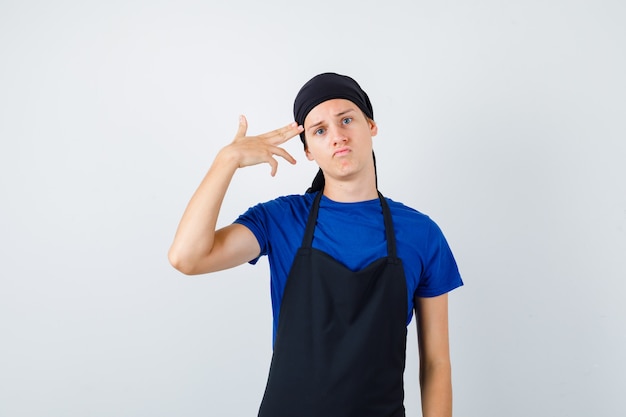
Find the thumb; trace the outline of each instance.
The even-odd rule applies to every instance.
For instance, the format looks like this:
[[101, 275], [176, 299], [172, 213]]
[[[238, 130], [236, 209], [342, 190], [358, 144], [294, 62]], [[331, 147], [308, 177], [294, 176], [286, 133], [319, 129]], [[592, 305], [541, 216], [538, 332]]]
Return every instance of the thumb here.
[[239, 124], [237, 132], [236, 137], [245, 137], [247, 130], [248, 127], [247, 120], [244, 115], [240, 115], [239, 118]]

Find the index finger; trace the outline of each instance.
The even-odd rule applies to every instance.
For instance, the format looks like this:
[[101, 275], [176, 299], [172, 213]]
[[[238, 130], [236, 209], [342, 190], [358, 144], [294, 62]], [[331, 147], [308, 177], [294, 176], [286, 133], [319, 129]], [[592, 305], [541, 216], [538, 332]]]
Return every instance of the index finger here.
[[281, 144], [298, 135], [303, 131], [303, 127], [295, 122], [288, 125], [261, 135], [259, 135], [260, 138], [269, 139], [272, 144], [276, 145]]

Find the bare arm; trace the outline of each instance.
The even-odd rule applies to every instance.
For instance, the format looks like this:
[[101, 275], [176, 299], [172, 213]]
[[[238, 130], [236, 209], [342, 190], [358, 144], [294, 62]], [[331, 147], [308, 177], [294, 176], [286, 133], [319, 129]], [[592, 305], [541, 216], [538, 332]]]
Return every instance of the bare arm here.
[[444, 294], [433, 298], [419, 298], [415, 304], [418, 341], [420, 353], [420, 381], [423, 417], [452, 417], [452, 391], [448, 328], [448, 295]]
[[264, 163], [270, 164], [272, 177], [276, 174], [278, 163], [274, 157], [278, 155], [294, 165], [295, 160], [289, 153], [279, 146], [301, 132], [303, 128], [294, 123], [259, 136], [246, 136], [248, 126], [245, 117], [241, 116], [237, 133], [234, 140], [219, 152], [209, 170], [191, 199], [182, 217], [168, 255], [170, 263], [177, 269], [186, 274], [199, 274], [212, 272], [236, 266], [256, 257], [260, 251], [258, 243], [251, 231], [242, 225], [234, 224], [216, 231], [217, 219], [224, 197], [236, 170], [243, 167]]

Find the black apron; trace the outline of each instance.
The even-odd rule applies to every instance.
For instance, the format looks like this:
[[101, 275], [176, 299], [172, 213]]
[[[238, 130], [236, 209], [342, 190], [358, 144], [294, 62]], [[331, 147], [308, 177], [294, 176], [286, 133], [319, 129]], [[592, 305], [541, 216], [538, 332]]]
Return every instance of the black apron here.
[[[301, 247], [297, 253], [287, 280], [282, 301], [274, 350], [265, 393], [260, 408], [259, 417], [405, 417], [403, 380], [406, 348], [407, 290], [405, 277], [401, 261], [397, 258], [395, 240], [390, 210], [383, 196], [379, 193], [385, 225], [388, 257], [378, 259], [360, 271], [353, 272], [327, 254], [311, 247], [322, 193], [320, 190], [313, 203]], [[356, 250], [347, 246], [344, 250]]]

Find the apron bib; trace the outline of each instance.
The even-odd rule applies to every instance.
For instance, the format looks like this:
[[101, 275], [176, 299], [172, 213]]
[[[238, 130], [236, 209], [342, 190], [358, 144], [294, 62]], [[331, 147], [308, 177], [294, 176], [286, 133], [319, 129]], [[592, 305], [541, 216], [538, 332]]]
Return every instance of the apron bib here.
[[322, 194], [321, 190], [313, 202], [302, 243], [293, 262], [283, 295], [275, 344], [266, 390], [260, 407], [259, 417], [405, 417], [403, 379], [406, 349], [407, 288], [402, 263], [397, 257], [394, 233], [390, 210], [383, 196], [379, 193], [384, 219], [387, 244], [387, 257], [376, 260], [362, 270], [353, 272], [327, 254], [311, 247]]

